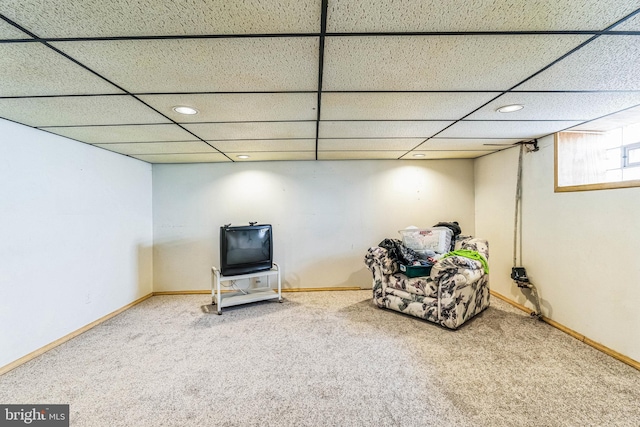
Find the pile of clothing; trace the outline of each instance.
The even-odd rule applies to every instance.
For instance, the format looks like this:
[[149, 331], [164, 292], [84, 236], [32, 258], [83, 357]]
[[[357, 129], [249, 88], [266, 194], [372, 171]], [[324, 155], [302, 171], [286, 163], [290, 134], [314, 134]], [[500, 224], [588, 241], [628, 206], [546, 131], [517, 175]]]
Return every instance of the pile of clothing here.
[[438, 255], [434, 251], [433, 255], [422, 259], [420, 254], [404, 245], [401, 240], [395, 239], [385, 239], [377, 245], [388, 250], [388, 257], [398, 262], [398, 264], [407, 265], [413, 265], [432, 266], [437, 260]]
[[[394, 260], [400, 265], [411, 266], [433, 266], [439, 259], [451, 256], [460, 256], [481, 262], [485, 273], [488, 273], [488, 264], [486, 259], [478, 252], [464, 249], [458, 250], [454, 250], [455, 242], [455, 237], [461, 234], [461, 229], [458, 222], [440, 222], [433, 227], [445, 227], [451, 230], [452, 236], [449, 251], [443, 254], [432, 251], [421, 251], [421, 253], [404, 245], [403, 241], [396, 239], [385, 239], [377, 245], [388, 250], [388, 257]], [[410, 230], [417, 227], [409, 227], [404, 230]]]

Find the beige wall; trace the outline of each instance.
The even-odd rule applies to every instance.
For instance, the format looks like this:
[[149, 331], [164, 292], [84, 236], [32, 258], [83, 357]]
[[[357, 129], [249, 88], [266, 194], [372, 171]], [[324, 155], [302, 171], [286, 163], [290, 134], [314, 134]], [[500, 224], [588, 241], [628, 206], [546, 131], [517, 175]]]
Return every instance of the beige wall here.
[[0, 170], [0, 368], [152, 292], [152, 213], [151, 208], [152, 174], [151, 165], [79, 142], [0, 119], [0, 145], [2, 149]]
[[[465, 234], [473, 234], [490, 240], [491, 289], [533, 308], [509, 278], [512, 260], [515, 183], [518, 149], [513, 148], [475, 160], [270, 162], [225, 164], [151, 165], [70, 140], [1, 120], [6, 159], [1, 174], [3, 240], [0, 308], [4, 334], [0, 334], [1, 366], [45, 345], [151, 292], [152, 262], [150, 251], [153, 230], [153, 291], [210, 289], [210, 265], [217, 265], [219, 225], [255, 221], [274, 224], [275, 259], [283, 268], [284, 287], [297, 288], [354, 286], [371, 287], [371, 276], [362, 263], [365, 250], [386, 237], [398, 237], [397, 230], [408, 225], [429, 226], [439, 221], [459, 220]], [[640, 360], [640, 266], [634, 244], [640, 240], [640, 188], [554, 194], [553, 190], [553, 139], [541, 139], [541, 151], [525, 155], [523, 203], [524, 215], [523, 264], [542, 295], [544, 315], [635, 360]]]
[[[640, 188], [564, 193], [553, 193], [554, 152], [552, 136], [540, 140], [541, 149], [537, 152], [525, 154], [523, 174], [523, 253], [522, 262], [541, 295], [544, 315], [593, 340], [636, 360], [640, 360], [640, 264], [636, 247], [640, 239]], [[513, 148], [478, 159], [475, 170], [476, 206], [476, 233], [490, 241], [491, 288], [499, 293], [533, 308], [509, 277], [513, 256], [513, 230], [516, 174], [519, 148]]]
[[274, 228], [274, 257], [283, 269], [283, 287], [291, 288], [338, 287], [371, 287], [371, 275], [362, 262], [367, 248], [376, 245], [386, 237], [400, 237], [396, 231], [409, 225], [431, 226], [440, 221], [458, 220], [466, 233], [474, 234], [473, 160], [444, 160], [440, 161], [329, 161], [307, 162], [265, 162], [222, 164], [153, 165], [154, 241], [154, 291], [211, 289], [210, 267], [219, 263], [219, 227], [225, 223], [244, 224], [253, 221], [272, 224]]

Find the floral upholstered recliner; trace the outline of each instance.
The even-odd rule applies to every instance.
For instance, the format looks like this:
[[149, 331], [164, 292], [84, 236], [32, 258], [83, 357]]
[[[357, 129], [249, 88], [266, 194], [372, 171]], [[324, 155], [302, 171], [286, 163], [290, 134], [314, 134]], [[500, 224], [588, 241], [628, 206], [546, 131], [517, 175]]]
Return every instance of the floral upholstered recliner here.
[[[489, 275], [480, 261], [456, 255], [440, 259], [433, 265], [429, 276], [410, 278], [400, 273], [398, 261], [389, 257], [387, 249], [378, 246], [369, 248], [364, 261], [373, 274], [373, 300], [378, 307], [391, 309], [436, 323], [451, 329], [456, 329], [489, 306]], [[461, 235], [456, 237], [455, 250], [464, 249], [479, 252], [488, 262], [488, 241]]]

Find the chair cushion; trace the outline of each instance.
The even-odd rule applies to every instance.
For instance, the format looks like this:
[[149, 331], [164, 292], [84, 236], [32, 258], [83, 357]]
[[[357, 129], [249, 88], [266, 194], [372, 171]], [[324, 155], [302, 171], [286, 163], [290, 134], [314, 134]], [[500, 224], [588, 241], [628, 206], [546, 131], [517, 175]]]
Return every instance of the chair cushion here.
[[403, 274], [394, 274], [388, 276], [387, 286], [396, 289], [420, 296], [425, 296], [433, 298], [437, 297], [438, 291], [437, 284], [429, 276], [425, 276], [413, 278], [409, 278]]

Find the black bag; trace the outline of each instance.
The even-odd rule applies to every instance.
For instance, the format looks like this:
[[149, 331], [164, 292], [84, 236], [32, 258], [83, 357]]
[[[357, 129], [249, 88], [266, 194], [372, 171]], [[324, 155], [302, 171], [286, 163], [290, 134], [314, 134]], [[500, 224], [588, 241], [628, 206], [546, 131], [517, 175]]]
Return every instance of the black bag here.
[[416, 261], [420, 261], [419, 254], [413, 250], [404, 246], [400, 240], [396, 239], [385, 239], [377, 245], [388, 250], [388, 256], [400, 264], [411, 265]]

